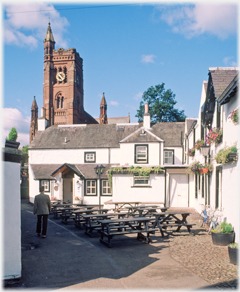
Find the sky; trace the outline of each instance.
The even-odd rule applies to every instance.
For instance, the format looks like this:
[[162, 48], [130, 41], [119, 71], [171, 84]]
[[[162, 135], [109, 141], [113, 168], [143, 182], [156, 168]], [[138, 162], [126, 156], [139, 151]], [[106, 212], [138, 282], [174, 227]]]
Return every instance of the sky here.
[[143, 94], [149, 87], [164, 83], [166, 90], [171, 88], [177, 102], [175, 108], [183, 111], [188, 118], [198, 117], [202, 86], [203, 81], [208, 79], [208, 67], [238, 67], [238, 21], [239, 7], [237, 2], [206, 1], [180, 2], [118, 2], [53, 2], [45, 3], [41, 2], [27, 1], [22, 4], [9, 1], [2, 3], [2, 73], [1, 112], [2, 120], [2, 144], [13, 126], [17, 128], [20, 148], [29, 144], [29, 138], [31, 107], [35, 95], [40, 115], [43, 104], [43, 41], [50, 21], [53, 34], [56, 43], [55, 48], [76, 48], [83, 60], [84, 96], [84, 109], [95, 118], [99, 118], [101, 97], [104, 91], [107, 104], [107, 117], [126, 117], [129, 113], [131, 123], [137, 122], [136, 114]]

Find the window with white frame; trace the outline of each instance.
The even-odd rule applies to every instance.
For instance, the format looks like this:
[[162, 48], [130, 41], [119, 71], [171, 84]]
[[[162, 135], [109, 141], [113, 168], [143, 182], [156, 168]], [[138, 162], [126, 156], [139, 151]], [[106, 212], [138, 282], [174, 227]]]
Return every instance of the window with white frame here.
[[164, 164], [172, 164], [170, 165], [174, 164], [174, 160], [173, 157], [174, 159], [174, 154], [173, 150], [164, 150]]
[[136, 145], [135, 148], [135, 163], [141, 164], [146, 163], [148, 163], [148, 145]]
[[107, 180], [102, 180], [102, 193], [101, 191], [102, 196], [109, 196], [113, 195], [111, 193], [111, 188], [109, 184], [109, 181]]
[[96, 161], [96, 153], [94, 152], [85, 152], [84, 154], [85, 156], [85, 160], [84, 158], [85, 162], [91, 163], [95, 163]]
[[93, 196], [97, 195], [97, 189], [96, 185], [97, 181], [95, 180], [86, 180], [86, 190], [85, 194], [86, 196], [90, 195], [88, 196]]
[[149, 176], [134, 176], [133, 181], [134, 179], [133, 185], [136, 186], [149, 186], [149, 182], [150, 180]]
[[48, 180], [40, 180], [39, 189], [42, 185], [44, 187], [44, 191], [46, 192], [50, 192], [50, 181]]

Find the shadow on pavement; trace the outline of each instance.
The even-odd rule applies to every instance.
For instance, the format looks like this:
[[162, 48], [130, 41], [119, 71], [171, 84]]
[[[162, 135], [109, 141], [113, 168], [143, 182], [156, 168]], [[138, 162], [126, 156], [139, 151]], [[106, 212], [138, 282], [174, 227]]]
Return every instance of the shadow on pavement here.
[[159, 255], [168, 245], [168, 240], [156, 235], [152, 237], [154, 241], [154, 245], [143, 242], [136, 239], [136, 235], [127, 237], [125, 236], [118, 236], [114, 237], [112, 248], [108, 248], [99, 242], [100, 235], [96, 232], [92, 239], [84, 234], [84, 230], [80, 230], [74, 226], [73, 220], [66, 225], [61, 223], [61, 219], [54, 219], [52, 215], [49, 216], [48, 230], [46, 239], [37, 236], [35, 231], [37, 218], [32, 213], [33, 206], [27, 201], [22, 201], [22, 222], [21, 226], [22, 232], [22, 281], [24, 288], [61, 288], [99, 278], [119, 279], [130, 275], [159, 260]]

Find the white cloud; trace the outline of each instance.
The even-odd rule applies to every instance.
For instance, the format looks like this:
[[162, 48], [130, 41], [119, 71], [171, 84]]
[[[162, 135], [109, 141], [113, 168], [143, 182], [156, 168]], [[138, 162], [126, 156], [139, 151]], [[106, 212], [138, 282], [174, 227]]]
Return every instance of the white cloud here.
[[144, 63], [155, 63], [154, 58], [156, 58], [156, 56], [151, 54], [152, 55], [142, 55], [141, 62]]
[[234, 61], [233, 56], [229, 57], [225, 57], [223, 60], [223, 64], [224, 62], [225, 66], [236, 67], [237, 67], [237, 62]]
[[29, 116], [23, 116], [21, 112], [18, 109], [14, 108], [3, 108], [2, 111], [2, 140], [4, 144], [5, 138], [9, 136], [8, 135], [12, 127], [15, 127], [18, 133], [18, 136], [17, 141], [20, 142], [20, 147], [27, 145], [29, 145], [29, 139], [30, 123], [31, 117]]
[[141, 92], [137, 93], [133, 98], [133, 99], [138, 100], [140, 100], [142, 97], [143, 93]]
[[24, 4], [15, 4], [5, 5], [4, 7], [7, 17], [4, 21], [4, 37], [5, 43], [12, 45], [21, 46], [21, 47], [26, 46], [32, 49], [36, 48], [39, 43], [39, 40], [41, 44], [47, 32], [48, 22], [50, 21], [55, 41], [58, 46], [67, 47], [67, 43], [63, 36], [63, 32], [65, 31], [65, 27], [69, 24], [65, 17], [61, 17], [58, 11], [54, 9], [53, 5], [50, 5], [42, 3], [28, 3]]
[[231, 4], [207, 4], [197, 3], [196, 5], [182, 6], [167, 6], [159, 7], [159, 10], [161, 13], [160, 19], [164, 20], [168, 25], [172, 27], [172, 32], [183, 34], [186, 38], [190, 38], [206, 33], [212, 34], [216, 36], [221, 39], [225, 39], [229, 36], [237, 33], [237, 13], [238, 9], [237, 5]]
[[110, 105], [117, 106], [119, 106], [119, 103], [116, 101], [110, 101]]

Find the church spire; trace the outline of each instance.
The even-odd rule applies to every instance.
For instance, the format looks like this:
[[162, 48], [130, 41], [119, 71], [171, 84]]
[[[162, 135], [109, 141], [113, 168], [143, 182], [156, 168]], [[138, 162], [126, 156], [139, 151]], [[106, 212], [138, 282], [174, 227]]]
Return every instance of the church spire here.
[[55, 43], [53, 35], [50, 24], [50, 23], [49, 21], [47, 30], [46, 35], [44, 41], [44, 42], [49, 41], [54, 42]]
[[43, 42], [44, 42], [44, 49], [45, 59], [48, 60], [49, 60], [48, 56], [45, 55], [53, 54], [53, 50], [55, 49], [55, 43], [53, 35], [50, 24], [50, 23], [49, 21], [48, 26], [45, 38]]
[[107, 105], [104, 92], [103, 91], [102, 101], [101, 99], [100, 108], [100, 122], [98, 123], [102, 124], [106, 124], [108, 123], [107, 118]]
[[34, 99], [31, 107], [31, 118], [30, 131], [29, 135], [30, 133], [30, 144], [33, 139], [38, 129], [38, 108], [37, 103], [34, 95]]

